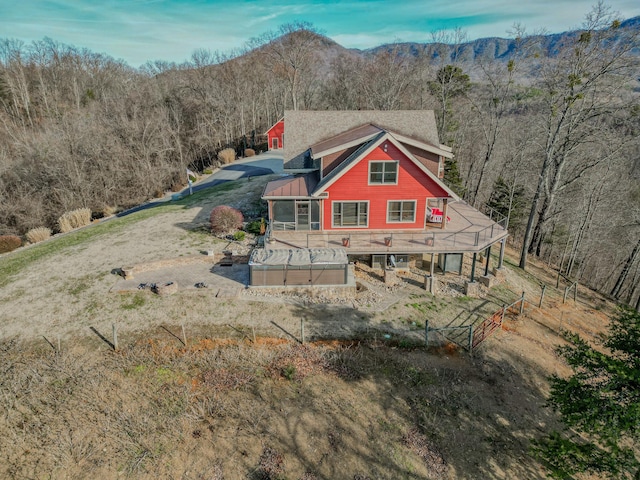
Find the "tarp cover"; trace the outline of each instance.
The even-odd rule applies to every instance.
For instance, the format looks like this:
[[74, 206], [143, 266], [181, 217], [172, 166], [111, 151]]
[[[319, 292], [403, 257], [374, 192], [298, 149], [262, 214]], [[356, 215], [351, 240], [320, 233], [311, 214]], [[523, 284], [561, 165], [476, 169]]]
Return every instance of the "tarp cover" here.
[[340, 248], [323, 248], [315, 248], [313, 249], [275, 249], [273, 250], [259, 249], [254, 250], [249, 261], [249, 265], [293, 265], [298, 266], [302, 265], [325, 264], [344, 265], [348, 264], [348, 258], [345, 250]]

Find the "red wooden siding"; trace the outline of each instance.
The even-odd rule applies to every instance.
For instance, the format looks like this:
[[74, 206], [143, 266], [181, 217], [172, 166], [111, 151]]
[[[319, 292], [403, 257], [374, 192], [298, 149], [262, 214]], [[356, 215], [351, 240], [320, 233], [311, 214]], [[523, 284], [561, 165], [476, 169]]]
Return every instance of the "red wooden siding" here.
[[[332, 202], [337, 201], [369, 201], [369, 222], [368, 229], [389, 229], [398, 230], [420, 228], [424, 228], [426, 204], [426, 199], [436, 197], [448, 197], [447, 193], [433, 180], [391, 143], [387, 143], [387, 152], [384, 151], [381, 145], [360, 161], [328, 188], [329, 198], [323, 202], [323, 229], [332, 230]], [[377, 160], [395, 160], [399, 161], [397, 185], [369, 185], [369, 162]], [[412, 223], [387, 223], [387, 200], [416, 200], [416, 220]]]
[[283, 146], [284, 124], [284, 120], [280, 120], [267, 131], [268, 139], [268, 149], [271, 150], [273, 149], [273, 139], [276, 138], [278, 144], [277, 148], [282, 150]]

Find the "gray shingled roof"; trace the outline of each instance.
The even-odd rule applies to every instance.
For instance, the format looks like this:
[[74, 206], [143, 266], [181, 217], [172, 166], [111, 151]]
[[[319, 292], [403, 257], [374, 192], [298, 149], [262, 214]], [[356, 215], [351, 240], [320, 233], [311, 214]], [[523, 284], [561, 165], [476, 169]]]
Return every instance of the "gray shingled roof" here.
[[309, 168], [308, 161], [305, 165], [305, 153], [311, 146], [354, 128], [367, 124], [373, 124], [382, 128], [397, 132], [425, 143], [438, 147], [439, 141], [434, 112], [430, 110], [382, 111], [289, 111], [285, 112], [285, 131], [286, 139], [284, 147], [284, 167], [290, 169]]

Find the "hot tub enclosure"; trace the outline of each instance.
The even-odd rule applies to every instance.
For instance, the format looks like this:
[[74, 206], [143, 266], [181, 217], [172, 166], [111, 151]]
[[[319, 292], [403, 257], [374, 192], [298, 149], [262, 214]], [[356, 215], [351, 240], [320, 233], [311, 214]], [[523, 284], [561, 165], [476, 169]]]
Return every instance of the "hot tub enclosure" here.
[[249, 260], [250, 286], [283, 286], [326, 285], [346, 285], [348, 276], [348, 259], [345, 249], [318, 248], [316, 249], [284, 249], [270, 250], [260, 249], [254, 250]]

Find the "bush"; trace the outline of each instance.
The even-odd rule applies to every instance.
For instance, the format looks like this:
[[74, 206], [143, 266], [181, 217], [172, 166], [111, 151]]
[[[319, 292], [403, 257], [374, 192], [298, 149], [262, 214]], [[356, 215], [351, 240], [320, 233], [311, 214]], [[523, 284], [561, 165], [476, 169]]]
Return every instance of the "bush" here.
[[16, 249], [22, 245], [22, 242], [19, 236], [13, 235], [0, 235], [0, 253], [5, 253], [10, 252]]
[[228, 164], [232, 163], [235, 159], [236, 158], [235, 154], [235, 150], [232, 148], [227, 148], [218, 152], [218, 160], [223, 164]]
[[256, 153], [254, 149], [248, 148], [246, 149], [245, 150], [245, 157], [251, 157], [256, 155]]
[[63, 214], [58, 220], [58, 227], [61, 233], [65, 233], [83, 226], [89, 225], [91, 221], [91, 210], [88, 208], [81, 208]]
[[27, 231], [26, 236], [27, 240], [31, 243], [37, 243], [49, 239], [51, 236], [52, 230], [46, 227], [38, 227]]
[[261, 220], [258, 220], [250, 222], [245, 229], [246, 231], [255, 235], [264, 235], [264, 234], [266, 230], [266, 223], [263, 217]]
[[215, 234], [224, 234], [241, 228], [244, 220], [242, 213], [238, 210], [228, 206], [222, 206], [214, 207], [210, 215], [211, 231]]
[[238, 231], [233, 234], [234, 241], [243, 241], [245, 238], [245, 232], [243, 231]]
[[204, 170], [203, 173], [207, 175], [211, 175], [213, 172], [214, 171], [210, 168], [208, 168]]

